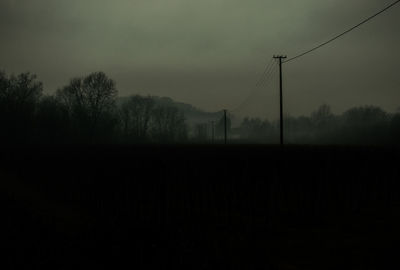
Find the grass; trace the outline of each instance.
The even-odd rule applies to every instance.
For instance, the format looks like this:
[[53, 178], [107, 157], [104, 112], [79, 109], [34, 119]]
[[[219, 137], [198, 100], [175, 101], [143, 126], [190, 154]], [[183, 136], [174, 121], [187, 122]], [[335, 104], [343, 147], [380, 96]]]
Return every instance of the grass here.
[[143, 268], [179, 268], [202, 269], [218, 267], [229, 269], [255, 268], [270, 269], [341, 269], [345, 265], [353, 269], [380, 269], [391, 260], [390, 250], [400, 239], [399, 229], [400, 221], [399, 149], [387, 147], [337, 146], [288, 146], [284, 147], [263, 145], [164, 145], [148, 146], [77, 146], [3, 148], [0, 154], [2, 212], [5, 216], [7, 230], [2, 233], [10, 266], [47, 266], [55, 264], [67, 269], [77, 265], [101, 268], [117, 267], [126, 264]]

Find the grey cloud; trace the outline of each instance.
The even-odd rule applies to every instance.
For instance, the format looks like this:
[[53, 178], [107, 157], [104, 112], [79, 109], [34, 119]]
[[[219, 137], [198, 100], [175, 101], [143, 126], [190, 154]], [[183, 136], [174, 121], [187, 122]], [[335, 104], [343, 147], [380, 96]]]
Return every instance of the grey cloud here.
[[[0, 68], [10, 72], [32, 71], [37, 73], [44, 82], [48, 93], [68, 82], [69, 78], [97, 70], [103, 70], [116, 80], [121, 94], [145, 93], [169, 96], [209, 110], [219, 110], [223, 107], [235, 107], [253, 90], [258, 74], [262, 71], [267, 58], [276, 53], [286, 53], [290, 56], [309, 48], [354, 24], [387, 4], [391, 0], [335, 0], [324, 1], [312, 0], [205, 0], [201, 1], [187, 0], [79, 0], [0, 0]], [[394, 73], [399, 54], [395, 49], [400, 43], [398, 29], [400, 8], [398, 7], [334, 44], [285, 67], [285, 97], [287, 101], [286, 111], [292, 114], [308, 113], [323, 102], [329, 103], [339, 112], [354, 105], [377, 102], [386, 109], [391, 110], [396, 107], [395, 100], [399, 100], [398, 88], [399, 80]], [[274, 117], [276, 110], [277, 88], [261, 89], [242, 112]], [[389, 58], [386, 66], [380, 61], [383, 56]], [[353, 61], [347, 62], [352, 55]]]

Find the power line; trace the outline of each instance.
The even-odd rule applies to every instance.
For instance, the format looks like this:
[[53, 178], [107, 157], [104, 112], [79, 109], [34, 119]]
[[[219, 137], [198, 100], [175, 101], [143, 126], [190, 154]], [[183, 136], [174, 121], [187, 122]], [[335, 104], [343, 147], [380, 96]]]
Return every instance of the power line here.
[[[238, 111], [244, 107], [244, 106], [248, 104], [248, 103], [251, 99], [256, 94], [257, 90], [264, 89], [269, 89], [273, 80], [268, 80], [268, 82], [262, 87], [264, 88], [255, 89], [255, 91], [251, 92], [243, 102], [233, 110], [231, 111], [233, 112]], [[273, 73], [270, 75], [275, 75], [277, 71], [277, 69], [274, 69]]]
[[265, 75], [269, 72], [274, 60], [272, 57], [269, 62], [266, 66], [264, 70], [259, 79], [255, 85], [256, 86], [257, 86], [263, 81], [264, 75]]
[[272, 57], [272, 64], [269, 69], [266, 73], [264, 77], [262, 78], [261, 79], [255, 86], [262, 87], [271, 79], [271, 76], [274, 71], [274, 69], [276, 65], [276, 63]]
[[[271, 79], [274, 74], [276, 73], [276, 69], [272, 68], [274, 67], [278, 64], [274, 61], [271, 61], [272, 65], [270, 65], [269, 72], [267, 72], [267, 75], [261, 78], [266, 78], [265, 80], [261, 80], [262, 82], [262, 86], [268, 86], [265, 88], [269, 87], [269, 86], [272, 81]], [[257, 91], [258, 90], [262, 89], [261, 88], [257, 88], [257, 84], [256, 87], [256, 88], [248, 94], [246, 98], [238, 105], [231, 110], [230, 111], [232, 112], [237, 111], [243, 107]]]
[[321, 44], [313, 48], [287, 60], [282, 63], [286, 63], [294, 60], [305, 55], [314, 51], [320, 48], [337, 39], [348, 33], [362, 25], [394, 6], [400, 2], [400, 0], [397, 0], [383, 9], [371, 16], [361, 22], [349, 29], [340, 34]]
[[249, 93], [245, 99], [238, 105], [229, 111], [233, 112], [238, 110], [239, 109], [248, 102], [253, 95], [258, 91], [257, 87], [263, 87], [265, 84], [266, 81], [268, 85], [268, 83], [271, 78], [271, 74], [274, 70], [274, 66], [276, 66], [276, 63], [272, 57], [269, 62], [265, 66], [264, 70], [261, 74], [260, 77], [256, 83], [254, 87], [255, 87], [255, 89]]
[[276, 68], [275, 68], [277, 64], [277, 62], [274, 62], [274, 65], [272, 65], [269, 71], [266, 76], [265, 76], [263, 81], [259, 84], [259, 87], [263, 87], [267, 84], [268, 84], [270, 80], [276, 71]]
[[[238, 105], [229, 111], [232, 111], [230, 112], [236, 111], [241, 108], [244, 104], [248, 102], [252, 96], [253, 95], [257, 92], [258, 89], [257, 88], [259, 85], [259, 83], [265, 81], [264, 78], [269, 76], [271, 71], [273, 70], [272, 67], [276, 64], [274, 60], [275, 59], [271, 59], [269, 63], [266, 67], [259, 80], [253, 87], [255, 87], [255, 89], [249, 93], [245, 99]], [[269, 78], [266, 80], [271, 79]]]

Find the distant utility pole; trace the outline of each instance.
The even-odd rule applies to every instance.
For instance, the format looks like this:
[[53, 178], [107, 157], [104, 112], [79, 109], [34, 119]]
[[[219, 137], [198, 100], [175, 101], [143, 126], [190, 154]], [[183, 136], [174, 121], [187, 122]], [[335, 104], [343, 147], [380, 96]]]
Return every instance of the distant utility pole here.
[[279, 59], [279, 69], [280, 87], [280, 144], [282, 147], [284, 142], [283, 140], [284, 136], [283, 138], [283, 95], [282, 76], [282, 59], [286, 59], [288, 57], [280, 55], [279, 55], [272, 58], [277, 59]]
[[224, 109], [224, 143], [227, 144], [227, 111], [228, 110]]

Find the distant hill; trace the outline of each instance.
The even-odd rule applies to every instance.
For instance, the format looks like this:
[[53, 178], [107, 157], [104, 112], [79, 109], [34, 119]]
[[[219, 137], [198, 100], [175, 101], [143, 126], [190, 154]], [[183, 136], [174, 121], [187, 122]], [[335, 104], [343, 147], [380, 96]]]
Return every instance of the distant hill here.
[[[203, 123], [207, 123], [212, 121], [216, 121], [220, 120], [223, 115], [223, 111], [213, 112], [206, 112], [198, 108], [197, 108], [190, 104], [175, 101], [168, 97], [150, 96], [155, 100], [156, 104], [168, 106], [172, 106], [178, 108], [182, 112], [183, 112], [186, 118], [188, 124], [192, 126], [198, 124]], [[118, 105], [122, 104], [125, 101], [129, 99], [129, 97], [118, 97], [117, 102]]]

